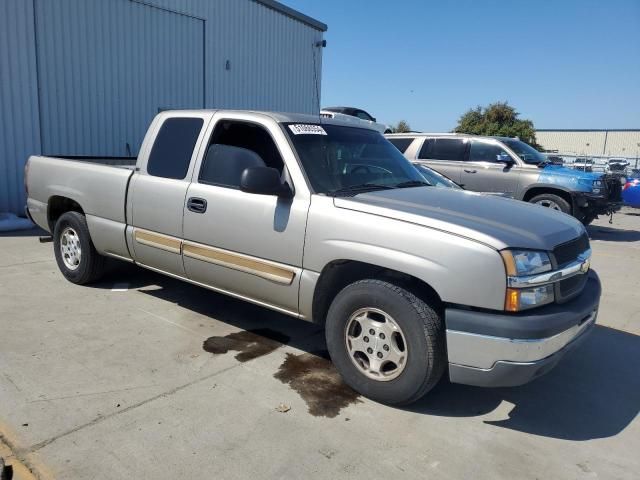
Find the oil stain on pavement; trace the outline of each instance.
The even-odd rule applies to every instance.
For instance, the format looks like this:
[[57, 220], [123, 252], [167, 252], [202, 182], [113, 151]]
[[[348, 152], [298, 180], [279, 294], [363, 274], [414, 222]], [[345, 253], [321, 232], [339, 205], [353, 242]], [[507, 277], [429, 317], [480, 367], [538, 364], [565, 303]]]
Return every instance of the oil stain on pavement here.
[[239, 362], [245, 362], [270, 353], [288, 342], [290, 338], [283, 334], [273, 330], [262, 328], [251, 330], [237, 332], [224, 336], [213, 336], [204, 341], [203, 345], [203, 349], [208, 352], [215, 354], [222, 354], [232, 351], [240, 352], [234, 356]]
[[287, 384], [299, 394], [307, 404], [309, 413], [314, 416], [322, 416], [332, 418], [336, 417], [344, 407], [356, 403], [360, 403], [359, 394], [346, 385], [329, 359], [327, 352], [322, 352], [297, 354], [287, 353], [285, 360], [274, 377]]

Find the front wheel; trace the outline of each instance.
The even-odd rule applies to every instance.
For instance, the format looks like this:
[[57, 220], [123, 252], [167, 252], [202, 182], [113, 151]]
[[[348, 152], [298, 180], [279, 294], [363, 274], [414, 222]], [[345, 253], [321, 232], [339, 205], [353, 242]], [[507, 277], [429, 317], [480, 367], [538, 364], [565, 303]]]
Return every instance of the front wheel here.
[[571, 215], [571, 205], [566, 200], [561, 197], [557, 195], [551, 194], [542, 194], [534, 197], [529, 200], [530, 203], [532, 203]]
[[67, 280], [77, 284], [87, 284], [97, 281], [102, 275], [104, 268], [104, 258], [96, 250], [91, 239], [85, 216], [77, 212], [67, 212], [60, 216], [55, 225], [53, 237], [54, 249], [56, 261], [61, 272]]
[[444, 328], [442, 316], [437, 310], [434, 302], [427, 303], [403, 288], [385, 281], [369, 279], [356, 282], [344, 288], [336, 297], [330, 306], [325, 327], [327, 346], [332, 360], [347, 384], [361, 394], [382, 403], [397, 405], [412, 403], [426, 394], [440, 379], [447, 365]]

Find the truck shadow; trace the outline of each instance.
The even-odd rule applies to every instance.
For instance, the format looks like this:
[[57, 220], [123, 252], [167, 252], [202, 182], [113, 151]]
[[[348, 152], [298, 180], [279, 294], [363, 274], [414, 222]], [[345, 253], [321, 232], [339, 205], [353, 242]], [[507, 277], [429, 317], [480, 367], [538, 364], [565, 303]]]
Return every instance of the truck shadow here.
[[[488, 389], [452, 384], [444, 380], [422, 400], [402, 409], [419, 414], [446, 417], [481, 417], [490, 414], [506, 401], [514, 405], [505, 420], [484, 420], [485, 424], [551, 438], [579, 441], [609, 437], [618, 434], [632, 422], [640, 410], [640, 336], [598, 325], [584, 342], [570, 353], [548, 374], [525, 386], [510, 388]], [[287, 344], [305, 352], [302, 360], [313, 361], [309, 357], [323, 357], [318, 353], [326, 349], [322, 327], [289, 317], [270, 310], [127, 264], [118, 263], [118, 269], [113, 271], [95, 288], [111, 288], [114, 282], [127, 281], [131, 289], [180, 306], [184, 308], [256, 335], [263, 329], [273, 330], [284, 338], [288, 338]], [[330, 407], [334, 399], [327, 395], [314, 400], [318, 408]], [[333, 376], [333, 366], [326, 360], [320, 367]], [[269, 334], [268, 340], [272, 342], [278, 335]]]
[[[324, 331], [321, 327], [245, 301], [240, 300], [194, 285], [153, 272], [134, 265], [118, 261], [109, 262], [106, 276], [99, 282], [88, 287], [110, 289], [116, 284], [126, 283], [129, 289], [178, 305], [188, 310], [235, 327], [242, 330], [269, 329], [288, 337], [287, 344], [306, 351], [308, 338]], [[325, 335], [319, 335], [322, 339]]]
[[39, 227], [35, 226], [33, 228], [22, 230], [18, 230], [2, 232], [0, 230], [0, 237], [32, 237], [49, 236], [50, 234], [44, 230]]
[[531, 434], [559, 439], [580, 441], [613, 436], [625, 429], [636, 417], [640, 409], [640, 336], [598, 325], [585, 342], [567, 355], [550, 373], [527, 385], [513, 388], [486, 389], [453, 384], [444, 381], [422, 400], [408, 409], [417, 413], [451, 417], [471, 417], [487, 415], [493, 411], [504, 401], [514, 405], [505, 420], [485, 421], [487, 424]]
[[588, 234], [591, 240], [597, 240], [611, 242], [631, 242], [640, 241], [640, 231], [621, 229], [603, 226], [588, 226], [587, 228]]

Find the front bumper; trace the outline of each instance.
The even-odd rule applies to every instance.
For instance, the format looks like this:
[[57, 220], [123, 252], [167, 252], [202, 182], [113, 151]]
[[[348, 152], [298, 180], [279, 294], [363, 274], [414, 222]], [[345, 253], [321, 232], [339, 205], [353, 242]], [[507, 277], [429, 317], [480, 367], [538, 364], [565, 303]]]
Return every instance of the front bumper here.
[[619, 211], [624, 203], [620, 200], [614, 200], [606, 197], [593, 195], [586, 193], [578, 192], [574, 194], [574, 203], [578, 209], [591, 212], [600, 215], [607, 215]]
[[450, 308], [446, 310], [446, 333], [450, 380], [454, 383], [498, 387], [522, 385], [546, 373], [554, 367], [566, 352], [581, 342], [595, 326], [601, 291], [601, 286], [596, 272], [590, 271], [586, 285], [579, 296], [564, 304], [553, 304], [517, 314], [500, 314]]

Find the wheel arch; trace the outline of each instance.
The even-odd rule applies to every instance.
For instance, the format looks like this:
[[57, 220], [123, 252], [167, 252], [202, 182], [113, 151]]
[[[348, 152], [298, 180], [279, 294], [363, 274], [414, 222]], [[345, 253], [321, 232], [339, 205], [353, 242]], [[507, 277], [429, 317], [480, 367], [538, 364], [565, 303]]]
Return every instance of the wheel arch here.
[[556, 185], [537, 184], [529, 186], [525, 192], [523, 193], [522, 200], [526, 202], [530, 201], [535, 196], [543, 194], [551, 194], [559, 196], [569, 203], [573, 210], [575, 208], [573, 195], [571, 190], [567, 188]]
[[345, 259], [333, 260], [324, 266], [317, 281], [313, 292], [312, 309], [312, 321], [317, 324], [324, 325], [329, 307], [337, 294], [345, 287], [357, 281], [370, 278], [374, 279], [385, 280], [398, 285], [410, 291], [415, 295], [424, 300], [430, 299], [435, 303], [433, 308], [439, 308], [442, 304], [441, 297], [433, 287], [426, 282], [412, 275], [386, 267], [360, 261]]
[[57, 220], [65, 213], [72, 211], [74, 211], [85, 215], [85, 211], [79, 203], [73, 199], [69, 197], [58, 195], [53, 195], [48, 199], [47, 206], [47, 219], [50, 230], [53, 233]]

